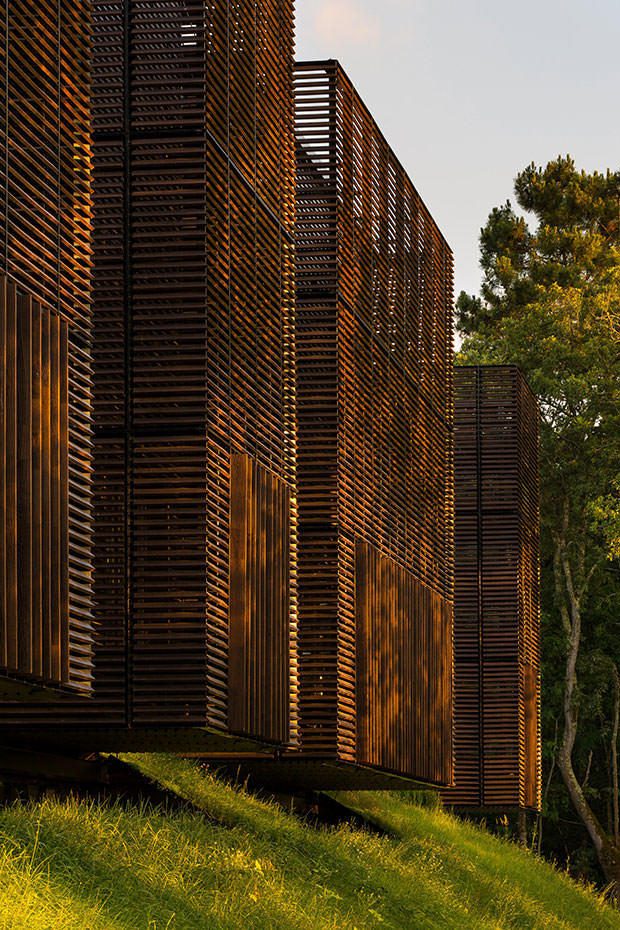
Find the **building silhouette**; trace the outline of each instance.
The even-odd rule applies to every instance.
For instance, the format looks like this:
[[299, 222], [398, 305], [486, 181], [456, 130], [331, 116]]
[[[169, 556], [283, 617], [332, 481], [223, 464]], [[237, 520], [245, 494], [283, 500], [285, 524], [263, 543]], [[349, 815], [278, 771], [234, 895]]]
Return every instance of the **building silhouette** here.
[[191, 0], [64, 0], [59, 4], [10, 1], [0, 13], [5, 56], [2, 62], [0, 350], [2, 548], [0, 565], [0, 745], [78, 752], [153, 749], [192, 751], [275, 785], [323, 788], [441, 786], [450, 805], [537, 808], [540, 802], [538, 607], [537, 407], [516, 367], [457, 369], [455, 509], [451, 251], [422, 200], [338, 61], [293, 62], [293, 0], [222, 4]]

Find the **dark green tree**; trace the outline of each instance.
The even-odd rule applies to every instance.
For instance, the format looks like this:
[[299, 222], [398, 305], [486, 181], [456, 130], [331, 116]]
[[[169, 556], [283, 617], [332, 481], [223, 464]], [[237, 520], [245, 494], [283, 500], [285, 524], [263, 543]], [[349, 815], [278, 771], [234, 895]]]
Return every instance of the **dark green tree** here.
[[[559, 701], [547, 717], [557, 721], [557, 732], [547, 735], [555, 744], [551, 752], [573, 806], [590, 837], [612, 893], [620, 893], [617, 756], [620, 644], [616, 619], [620, 598], [619, 577], [612, 574], [615, 540], [620, 537], [620, 321], [620, 173], [590, 174], [578, 171], [569, 157], [555, 160], [542, 169], [532, 164], [515, 179], [516, 202], [525, 215], [518, 215], [509, 203], [493, 210], [480, 237], [483, 280], [480, 297], [461, 294], [457, 302], [457, 326], [464, 338], [460, 359], [470, 362], [510, 362], [520, 365], [539, 400], [541, 411], [541, 534], [546, 641], [554, 654], [552, 666], [544, 666], [544, 700]], [[600, 785], [592, 786], [593, 758]], [[563, 675], [556, 672], [563, 653]], [[606, 611], [608, 623], [601, 623], [601, 612]]]

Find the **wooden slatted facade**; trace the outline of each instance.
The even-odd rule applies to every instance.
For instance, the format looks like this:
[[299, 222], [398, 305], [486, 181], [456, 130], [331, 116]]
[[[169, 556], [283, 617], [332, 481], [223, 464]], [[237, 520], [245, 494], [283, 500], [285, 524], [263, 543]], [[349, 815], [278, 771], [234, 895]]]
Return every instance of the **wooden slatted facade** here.
[[[209, 734], [234, 732], [277, 743], [295, 736], [296, 517], [295, 496], [294, 243], [293, 0], [216, 3], [199, 0], [94, 0], [93, 128], [94, 132], [94, 585], [97, 607], [96, 696], [89, 709], [67, 700], [55, 714], [55, 739], [75, 740], [85, 746], [156, 745], [207, 745]], [[245, 552], [255, 588], [247, 597], [266, 597], [257, 641], [254, 628], [239, 629], [249, 618], [248, 606], [231, 596], [230, 576], [239, 573], [238, 556], [230, 547], [231, 531], [239, 544], [239, 505], [230, 488], [240, 460], [245, 462], [257, 490], [254, 511], [244, 511], [252, 546], [261, 545], [264, 521], [270, 526], [272, 550]], [[36, 727], [49, 711], [21, 709], [22, 721]], [[264, 557], [276, 560], [278, 587], [266, 583]], [[242, 662], [249, 678], [242, 685], [237, 661]]]
[[4, 0], [0, 5], [0, 260], [0, 350], [2, 354], [0, 431], [3, 445], [2, 484], [3, 541], [1, 574], [0, 671], [11, 681], [0, 685], [0, 694], [18, 696], [39, 685], [89, 694], [92, 682], [93, 613], [92, 574], [92, 442], [91, 181], [90, 88], [91, 17], [87, 0], [67, 0], [61, 4], [47, 0]]
[[[304, 757], [359, 764], [431, 782], [448, 783], [451, 777], [452, 577], [452, 254], [420, 197], [337, 61], [298, 63], [295, 73], [297, 160], [296, 282], [297, 286], [299, 576], [300, 749]], [[403, 663], [393, 679], [388, 650], [376, 651], [388, 630]], [[390, 714], [390, 738], [381, 730]], [[376, 610], [360, 606], [374, 597]], [[387, 698], [390, 708], [377, 706]]]
[[540, 803], [539, 545], [538, 532], [538, 407], [519, 369], [511, 366], [457, 367], [455, 390], [455, 786], [444, 793], [445, 802], [460, 806], [539, 809]]

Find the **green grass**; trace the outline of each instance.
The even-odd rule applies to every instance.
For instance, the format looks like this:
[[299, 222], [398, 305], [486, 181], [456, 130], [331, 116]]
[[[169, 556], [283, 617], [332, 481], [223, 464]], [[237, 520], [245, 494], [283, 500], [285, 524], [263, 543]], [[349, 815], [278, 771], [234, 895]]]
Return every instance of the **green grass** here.
[[439, 811], [415, 805], [407, 795], [354, 793], [337, 796], [387, 830], [386, 836], [350, 827], [316, 829], [272, 805], [201, 772], [195, 765], [164, 755], [124, 756], [153, 779], [190, 801], [203, 812], [171, 814], [143, 807], [52, 800], [0, 809], [0, 930], [201, 930], [205, 928], [290, 930], [518, 930], [620, 930], [620, 914], [605, 905], [600, 897], [513, 845]]

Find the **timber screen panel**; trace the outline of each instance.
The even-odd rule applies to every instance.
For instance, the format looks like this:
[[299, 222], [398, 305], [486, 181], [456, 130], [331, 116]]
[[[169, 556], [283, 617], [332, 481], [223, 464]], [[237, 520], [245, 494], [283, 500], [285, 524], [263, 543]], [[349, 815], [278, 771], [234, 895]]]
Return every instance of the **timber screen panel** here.
[[445, 793], [445, 801], [457, 805], [540, 808], [539, 553], [538, 530], [538, 412], [536, 401], [516, 367], [457, 367], [455, 394], [455, 787]]
[[[0, 297], [0, 395], [2, 415], [2, 464], [0, 497], [3, 517], [0, 606], [0, 671], [13, 678], [46, 685], [71, 684], [70, 657], [68, 543], [68, 323], [3, 279]], [[72, 660], [88, 663], [88, 647]]]
[[255, 735], [272, 742], [287, 743], [289, 734], [290, 616], [290, 490], [287, 485], [246, 455], [233, 455], [231, 463], [230, 589], [230, 680], [229, 725], [233, 732], [249, 736]]
[[445, 781], [451, 765], [452, 743], [452, 680], [446, 672], [452, 665], [452, 630], [450, 609], [445, 599], [419, 582], [408, 572], [368, 544], [358, 542], [356, 547], [357, 721], [357, 763], [396, 772], [411, 772], [421, 779], [434, 783]]
[[[230, 513], [231, 458], [240, 453], [293, 488], [295, 473], [295, 392], [293, 310], [294, 159], [292, 77], [293, 0], [225, 4], [191, 0], [94, 0], [93, 124], [94, 136], [94, 422], [95, 548], [94, 583], [98, 611], [97, 692], [91, 709], [65, 702], [58, 723], [108, 728], [208, 728], [229, 732]], [[290, 650], [295, 651], [295, 500], [290, 493]]]
[[[298, 421], [300, 735], [303, 754], [355, 763], [360, 757], [356, 703], [356, 545], [366, 542], [442, 601], [441, 616], [447, 638], [451, 635], [452, 570], [452, 255], [427, 209], [337, 61], [300, 63], [296, 66], [297, 214], [296, 238]], [[450, 780], [449, 752], [444, 747], [421, 767], [410, 753], [399, 756], [396, 767], [403, 774], [426, 777], [430, 769], [442, 783]], [[436, 662], [438, 681], [427, 686], [449, 689], [451, 662], [447, 648]], [[442, 708], [441, 731], [449, 732], [450, 702]], [[417, 710], [403, 705], [402, 726]]]
[[[33, 569], [41, 563], [43, 573], [56, 572], [68, 603], [68, 639], [61, 668], [50, 659], [40, 679], [48, 683], [66, 684], [86, 693], [90, 688], [92, 673], [93, 613], [92, 576], [92, 412], [91, 307], [91, 211], [90, 60], [92, 23], [89, 3], [79, 0], [54, 1], [4, 0], [0, 5], [0, 42], [4, 53], [0, 62], [0, 270], [8, 277], [4, 292], [10, 305], [17, 286], [24, 351], [26, 347], [26, 317], [31, 316], [31, 354], [46, 350], [37, 342], [39, 329], [44, 340], [47, 324], [66, 334], [67, 423], [66, 452], [68, 482], [64, 510], [51, 520], [51, 526], [63, 525], [67, 538], [63, 563], [47, 565], [48, 553], [59, 554], [58, 545], [36, 544], [31, 557]], [[40, 468], [37, 438], [33, 433], [32, 474], [37, 476]], [[34, 586], [32, 596], [35, 614], [40, 617], [39, 597], [48, 596]], [[38, 377], [33, 370], [31, 399], [36, 406]], [[40, 503], [35, 489], [31, 507], [37, 510]], [[22, 376], [27, 379], [27, 366], [22, 366]]]

